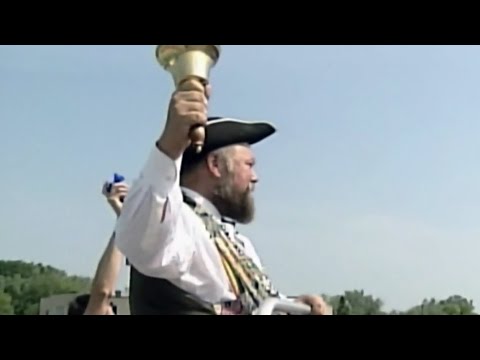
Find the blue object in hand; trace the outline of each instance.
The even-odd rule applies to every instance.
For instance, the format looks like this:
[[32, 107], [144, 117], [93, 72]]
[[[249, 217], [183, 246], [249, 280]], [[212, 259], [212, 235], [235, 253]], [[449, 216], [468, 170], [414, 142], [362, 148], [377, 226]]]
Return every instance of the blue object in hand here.
[[107, 192], [110, 192], [112, 188], [113, 184], [121, 183], [121, 182], [125, 181], [125, 177], [119, 174], [115, 173], [113, 176], [113, 182], [110, 182], [107, 186]]
[[114, 183], [119, 183], [125, 181], [125, 177], [119, 174], [115, 173], [114, 176]]
[[[114, 172], [113, 178], [113, 182], [108, 183], [107, 188], [107, 192], [111, 193], [110, 192], [112, 188], [113, 184], [121, 183], [121, 182], [125, 181], [125, 177], [119, 174], [115, 173]], [[124, 201], [124, 197], [120, 198], [120, 200], [123, 204]]]

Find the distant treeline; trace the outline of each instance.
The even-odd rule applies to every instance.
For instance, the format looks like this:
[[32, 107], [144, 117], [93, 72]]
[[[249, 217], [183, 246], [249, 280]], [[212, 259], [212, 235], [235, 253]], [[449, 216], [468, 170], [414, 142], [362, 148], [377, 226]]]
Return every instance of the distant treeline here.
[[[77, 276], [70, 276], [64, 271], [48, 266], [20, 261], [0, 261], [0, 315], [33, 315], [38, 314], [39, 310], [40, 299], [58, 294], [75, 293], [84, 293], [89, 291], [91, 279]], [[388, 312], [384, 311], [382, 300], [366, 293], [362, 289], [361, 290], [347, 291], [343, 294], [334, 296], [325, 296], [334, 309], [336, 315], [475, 315], [475, 309], [472, 301], [458, 295], [454, 295], [444, 300], [429, 299], [416, 306], [404, 311], [396, 311]]]

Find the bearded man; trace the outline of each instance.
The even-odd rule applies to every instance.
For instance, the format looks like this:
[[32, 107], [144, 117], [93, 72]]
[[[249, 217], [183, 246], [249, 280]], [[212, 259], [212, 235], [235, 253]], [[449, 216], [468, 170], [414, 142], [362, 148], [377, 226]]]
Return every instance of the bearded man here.
[[[250, 240], [236, 232], [235, 223], [249, 224], [254, 217], [253, 189], [258, 180], [254, 170], [255, 158], [251, 146], [272, 135], [276, 130], [271, 124], [264, 122], [250, 122], [229, 118], [207, 118], [208, 101], [211, 89], [193, 79], [180, 84], [171, 99], [165, 128], [155, 145], [138, 179], [133, 183], [126, 199], [116, 227], [116, 245], [126, 257], [131, 265], [130, 287], [130, 310], [132, 315], [177, 315], [254, 314], [264, 299], [281, 296], [272, 286]], [[312, 307], [312, 314], [331, 314], [331, 309], [319, 296], [305, 296], [298, 299]], [[191, 145], [190, 135], [193, 128], [199, 126], [205, 127], [205, 142], [199, 154]]]

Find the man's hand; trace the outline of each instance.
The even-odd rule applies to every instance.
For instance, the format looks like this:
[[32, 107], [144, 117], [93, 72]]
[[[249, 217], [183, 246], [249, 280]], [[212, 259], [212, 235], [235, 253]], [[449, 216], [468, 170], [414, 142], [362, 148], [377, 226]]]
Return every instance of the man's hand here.
[[314, 295], [304, 295], [297, 298], [296, 301], [308, 305], [312, 308], [312, 315], [333, 315], [333, 311], [332, 307], [327, 304], [322, 297]]
[[180, 84], [178, 88], [173, 94], [169, 106], [167, 121], [164, 131], [157, 144], [158, 149], [174, 160], [179, 158], [191, 143], [190, 136], [191, 130], [197, 126], [205, 126], [208, 116], [207, 117], [208, 100], [211, 90], [209, 86], [205, 87], [200, 81], [194, 80], [189, 80]]
[[114, 211], [119, 216], [121, 210], [123, 205], [122, 201], [127, 195], [129, 188], [128, 184], [124, 183], [117, 183], [112, 185], [110, 192], [107, 191], [108, 186], [108, 182], [105, 182], [102, 189], [102, 194], [106, 197], [107, 201]]

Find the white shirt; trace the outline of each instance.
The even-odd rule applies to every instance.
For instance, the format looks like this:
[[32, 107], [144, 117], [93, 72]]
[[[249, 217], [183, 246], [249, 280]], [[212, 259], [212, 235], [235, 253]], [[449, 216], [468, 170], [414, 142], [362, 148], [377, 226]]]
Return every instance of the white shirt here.
[[[181, 158], [175, 162], [155, 147], [152, 151], [138, 179], [132, 184], [116, 226], [115, 237], [116, 245], [134, 267], [146, 276], [165, 279], [182, 289], [212, 304], [235, 300], [235, 295], [230, 291], [229, 282], [223, 267], [219, 253], [203, 222], [183, 200], [182, 190], [198, 204], [202, 206], [221, 222], [221, 215], [212, 203], [197, 193], [179, 186]], [[249, 238], [237, 234], [233, 224], [224, 222], [230, 237], [243, 244], [245, 254], [250, 257], [261, 269], [262, 265]]]

